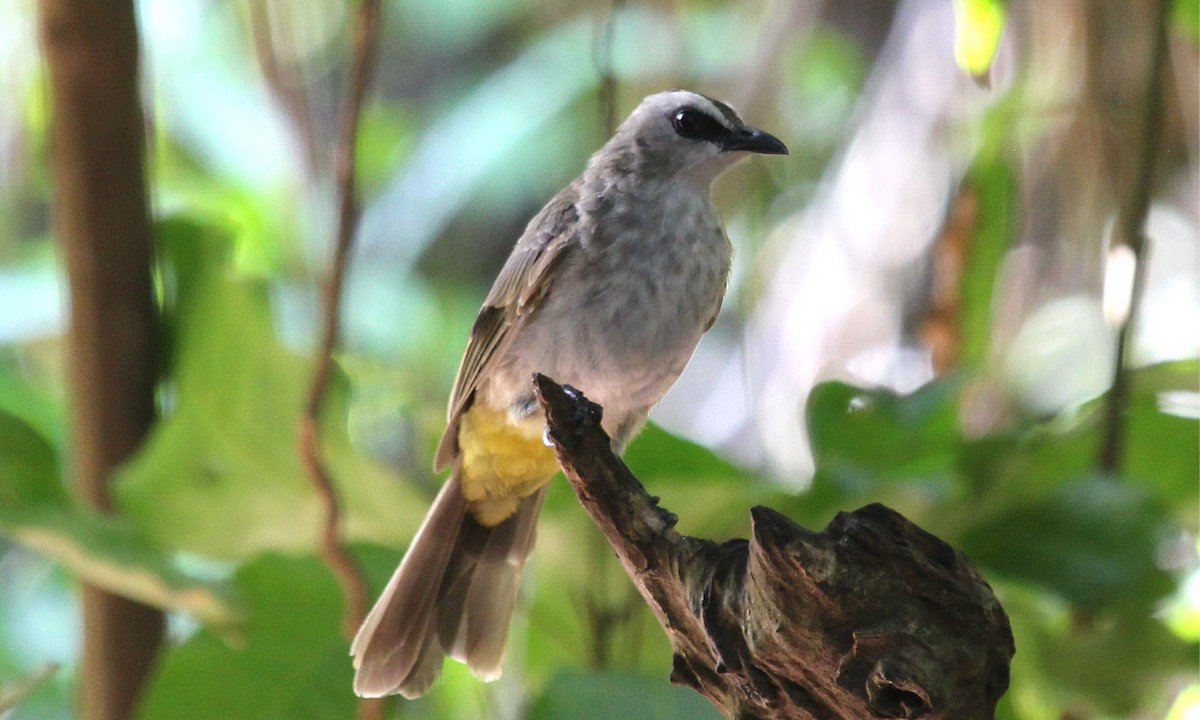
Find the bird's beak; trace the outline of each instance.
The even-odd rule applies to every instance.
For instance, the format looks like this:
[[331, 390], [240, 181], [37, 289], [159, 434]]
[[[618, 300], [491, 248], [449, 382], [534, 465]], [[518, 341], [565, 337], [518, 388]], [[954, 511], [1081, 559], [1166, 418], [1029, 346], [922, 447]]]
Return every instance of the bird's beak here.
[[728, 152], [737, 151], [764, 154], [785, 155], [789, 153], [788, 149], [784, 143], [768, 132], [748, 126], [743, 126], [728, 133], [718, 141], [718, 146], [722, 152]]

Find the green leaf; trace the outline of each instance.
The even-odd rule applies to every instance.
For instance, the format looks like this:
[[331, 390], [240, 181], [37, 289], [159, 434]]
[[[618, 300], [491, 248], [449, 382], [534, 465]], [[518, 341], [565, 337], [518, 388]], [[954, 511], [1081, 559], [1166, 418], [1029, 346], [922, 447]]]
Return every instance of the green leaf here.
[[707, 448], [670, 433], [652, 422], [630, 445], [623, 459], [651, 494], [660, 497], [662, 506], [679, 515], [681, 532], [705, 536], [723, 536], [735, 531], [748, 532], [750, 508], [778, 495], [780, 490], [760, 476], [739, 467]]
[[50, 439], [55, 447], [62, 446], [65, 424], [61, 404], [45, 391], [27, 382], [23, 378], [10, 374], [0, 367], [0, 411], [8, 412], [26, 422], [41, 435]]
[[973, 77], [978, 78], [984, 77], [990, 68], [1005, 24], [1005, 6], [1001, 0], [955, 0], [954, 5], [956, 21], [955, 58], [959, 65]]
[[1177, 413], [1172, 409], [1177, 397], [1191, 398], [1192, 407], [1186, 413], [1195, 413], [1197, 394], [1200, 390], [1200, 361], [1192, 360], [1159, 364], [1139, 369], [1132, 376], [1132, 398], [1126, 417], [1125, 457], [1123, 474], [1141, 485], [1170, 507], [1177, 520], [1196, 531], [1196, 507], [1200, 505], [1200, 486], [1196, 483], [1200, 474], [1200, 421], [1193, 414]]
[[1172, 23], [1176, 31], [1190, 39], [1193, 44], [1200, 42], [1200, 0], [1176, 0], [1173, 4], [1173, 14]]
[[1095, 467], [1097, 448], [1095, 426], [1090, 418], [1060, 425], [1051, 423], [1031, 424], [1025, 423], [998, 434], [976, 439], [963, 439], [959, 471], [970, 491], [971, 513], [977, 520], [997, 509], [1003, 511], [1015, 505], [1039, 500], [1056, 487], [1093, 473]]
[[0, 411], [0, 523], [18, 518], [24, 507], [61, 506], [67, 502], [67, 496], [60, 479], [57, 455], [50, 442], [23, 420], [4, 411]]
[[1171, 590], [1170, 577], [1155, 565], [1156, 552], [1167, 531], [1160, 506], [1136, 486], [1100, 477], [1059, 486], [1040, 499], [1013, 503], [1003, 512], [988, 517], [959, 537], [958, 547], [986, 570], [1041, 587], [1085, 609], [1097, 609], [1107, 605], [1133, 603], [1147, 609]]
[[[158, 232], [169, 331], [170, 413], [155, 428], [145, 447], [121, 472], [116, 488], [120, 508], [159, 543], [220, 558], [245, 558], [266, 550], [301, 552], [313, 548], [320, 528], [322, 508], [298, 462], [296, 434], [311, 369], [308, 361], [281, 345], [274, 334], [268, 285], [260, 279], [235, 276], [229, 266], [230, 242], [212, 229], [183, 219], [164, 221]], [[412, 535], [426, 502], [411, 488], [354, 449], [345, 430], [349, 385], [342, 372], [334, 372], [328, 389], [322, 431], [322, 448], [342, 500], [344, 537], [400, 545]]]
[[66, 508], [43, 509], [24, 512], [20, 521], [0, 526], [0, 531], [26, 547], [62, 563], [83, 581], [112, 592], [165, 610], [185, 612], [202, 621], [228, 627], [238, 621], [237, 603], [233, 596], [219, 583], [200, 581], [176, 569], [167, 554], [152, 545], [139, 531], [124, 520]]
[[236, 648], [228, 644], [210, 629], [203, 629], [164, 655], [147, 689], [137, 717], [141, 720], [186, 718], [197, 720], [332, 718], [353, 718], [355, 701], [351, 688], [352, 672], [346, 640], [340, 636], [341, 595], [329, 572], [313, 558], [290, 559], [268, 554], [240, 568], [233, 582], [246, 603], [247, 615], [243, 638]]
[[715, 720], [721, 716], [709, 701], [695, 691], [671, 685], [666, 678], [656, 679], [625, 673], [601, 673], [577, 671], [565, 671], [555, 676], [529, 709], [527, 720], [559, 720], [565, 718], [576, 720], [610, 720], [614, 718], [653, 718], [657, 720], [701, 720], [707, 718]]
[[46, 663], [25, 677], [21, 678], [16, 681], [0, 687], [0, 714], [14, 707], [25, 698], [51, 679], [59, 669], [59, 665], [55, 663]]
[[1003, 150], [996, 149], [984, 153], [968, 173], [963, 191], [973, 193], [978, 209], [977, 222], [968, 246], [966, 260], [960, 281], [962, 304], [961, 310], [962, 360], [964, 367], [974, 370], [981, 368], [987, 359], [992, 336], [992, 318], [995, 308], [993, 297], [997, 277], [1014, 232], [1016, 182], [1009, 164], [1008, 148], [1006, 143]]
[[885, 480], [928, 478], [948, 472], [954, 463], [958, 438], [956, 411], [957, 381], [941, 380], [927, 385], [908, 395], [901, 395], [885, 389], [865, 389], [838, 382], [826, 382], [815, 387], [810, 395], [807, 408], [808, 428], [818, 471], [815, 483], [830, 480], [841, 483], [872, 483]]
[[21, 420], [0, 411], [0, 534], [65, 565], [84, 581], [113, 592], [160, 608], [187, 612], [204, 621], [225, 625], [235, 621], [236, 613], [231, 597], [219, 583], [201, 582], [174, 568], [168, 555], [150, 543], [136, 528], [123, 518], [100, 515], [75, 506], [68, 497], [60, 479], [57, 457], [49, 442]]
[[650, 423], [630, 444], [624, 456], [625, 461], [639, 478], [665, 478], [669, 477], [689, 479], [733, 477], [742, 477], [747, 475], [742, 469], [705, 447], [673, 434], [654, 423]]
[[1018, 718], [1060, 718], [1074, 713], [1084, 717], [1138, 717], [1137, 708], [1163, 707], [1163, 678], [1197, 676], [1196, 646], [1172, 638], [1164, 626], [1141, 606], [1083, 613], [1036, 590], [1002, 581], [994, 585], [1011, 622], [1018, 651], [1012, 665], [1012, 687], [1008, 699], [1017, 711], [1006, 716]]

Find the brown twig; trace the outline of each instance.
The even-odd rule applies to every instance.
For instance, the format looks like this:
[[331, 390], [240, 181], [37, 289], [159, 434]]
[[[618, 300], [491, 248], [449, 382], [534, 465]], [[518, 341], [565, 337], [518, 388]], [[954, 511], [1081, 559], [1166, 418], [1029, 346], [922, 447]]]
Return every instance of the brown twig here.
[[600, 423], [602, 408], [539, 374], [534, 383], [558, 458], [578, 498], [603, 534], [668, 636], [674, 653], [671, 681], [697, 690], [730, 718], [786, 720], [871, 720], [884, 717], [955, 718], [959, 720], [990, 720], [1009, 681], [1009, 664], [1015, 648], [1008, 620], [990, 588], [965, 556], [880, 504], [838, 515], [822, 533], [808, 531], [767, 507], [752, 508], [752, 538], [718, 543], [677, 533], [675, 516], [658, 504], [614, 453]]
[[317, 176], [321, 163], [321, 146], [313, 118], [310, 111], [308, 94], [293, 63], [280, 61], [278, 50], [279, 44], [279, 24], [272, 22], [267, 0], [256, 0], [249, 5], [249, 23], [256, 57], [268, 89], [276, 99], [298, 134], [303, 149], [305, 165], [310, 179]]
[[918, 333], [930, 353], [934, 372], [940, 375], [949, 372], [958, 366], [962, 358], [963, 328], [962, 279], [972, 238], [977, 234], [980, 218], [980, 206], [977, 188], [969, 180], [961, 185], [950, 204], [949, 211], [938, 234], [935, 238], [931, 252], [932, 268], [932, 280], [928, 302], [920, 321]]
[[1169, 0], [1159, 0], [1154, 11], [1153, 26], [1154, 36], [1142, 114], [1140, 148], [1136, 177], [1130, 200], [1122, 209], [1117, 222], [1117, 243], [1129, 248], [1135, 259], [1134, 274], [1127, 317], [1117, 331], [1113, 382], [1105, 403], [1103, 437], [1099, 448], [1098, 467], [1108, 473], [1118, 473], [1122, 466], [1126, 421], [1125, 414], [1131, 393], [1132, 369], [1128, 361], [1129, 347], [1144, 286], [1148, 261], [1144, 228], [1152, 196], [1154, 176], [1162, 130], [1163, 74], [1168, 55]]
[[624, 8], [624, 0], [611, 0], [605, 16], [601, 23], [593, 40], [593, 64], [598, 77], [597, 95], [599, 102], [601, 125], [604, 134], [600, 141], [605, 143], [617, 128], [617, 95], [618, 89], [613, 60], [615, 45], [615, 27], [617, 16]]
[[[344, 103], [336, 150], [335, 170], [339, 201], [338, 225], [333, 262], [324, 290], [323, 332], [303, 417], [300, 422], [298, 443], [301, 458], [324, 509], [324, 519], [319, 546], [321, 556], [337, 578], [346, 600], [344, 627], [347, 638], [352, 637], [365, 616], [367, 604], [367, 586], [361, 571], [339, 539], [341, 508], [335, 487], [321, 455], [318, 429], [322, 406], [333, 365], [332, 353], [338, 341], [341, 299], [347, 263], [360, 214], [357, 192], [355, 159], [359, 124], [363, 103], [373, 73], [381, 25], [381, 4], [379, 0], [361, 0], [355, 18], [354, 53], [350, 76], [350, 88]], [[383, 706], [380, 700], [363, 700], [359, 706], [359, 718], [382, 718]]]

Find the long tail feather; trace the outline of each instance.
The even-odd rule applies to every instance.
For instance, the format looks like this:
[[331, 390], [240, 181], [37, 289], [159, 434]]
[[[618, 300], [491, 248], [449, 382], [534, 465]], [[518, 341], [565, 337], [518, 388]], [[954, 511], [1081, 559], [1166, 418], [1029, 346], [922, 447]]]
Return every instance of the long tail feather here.
[[496, 527], [488, 528], [468, 518], [460, 538], [462, 565], [455, 577], [447, 572], [439, 599], [439, 633], [441, 642], [451, 656], [468, 664], [475, 674], [487, 681], [499, 677], [511, 618], [516, 600], [523, 568], [533, 546], [536, 534], [536, 522], [547, 491], [545, 487], [523, 500], [516, 514]]
[[494, 527], [481, 526], [469, 513], [456, 470], [439, 493], [404, 558], [361, 627], [351, 647], [356, 672], [355, 693], [368, 698], [397, 693], [412, 698], [425, 693], [437, 677], [446, 653], [467, 663], [474, 673], [488, 681], [500, 675], [509, 625], [524, 564], [533, 547], [537, 519], [546, 491], [545, 487], [522, 501], [516, 515]]

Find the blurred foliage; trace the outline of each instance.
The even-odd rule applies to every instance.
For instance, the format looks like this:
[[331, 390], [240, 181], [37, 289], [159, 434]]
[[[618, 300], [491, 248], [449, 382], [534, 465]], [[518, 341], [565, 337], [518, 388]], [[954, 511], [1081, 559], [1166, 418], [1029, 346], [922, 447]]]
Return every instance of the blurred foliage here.
[[1172, 5], [1174, 29], [1178, 32], [1188, 35], [1194, 43], [1200, 39], [1200, 0], [1176, 0]]
[[[306, 386], [333, 214], [329, 145], [346, 61], [347, 2], [276, 2], [180, 1], [139, 4], [153, 101], [152, 192], [158, 217], [156, 274], [164, 326], [162, 419], [146, 446], [115, 478], [120, 515], [102, 518], [75, 505], [64, 484], [69, 432], [62, 379], [62, 280], [48, 222], [47, 121], [29, 3], [0, 3], [0, 55], [18, 101], [0, 111], [0, 154], [9, 171], [0, 182], [0, 503], [0, 686], [29, 692], [5, 720], [72, 717], [74, 584], [78, 577], [172, 611], [171, 639], [139, 713], [140, 718], [350, 718], [354, 707], [339, 590], [314, 553], [320, 511], [295, 455], [295, 425]], [[664, 85], [745, 90], [746, 114], [789, 141], [787, 163], [745, 165], [715, 189], [740, 255], [725, 317], [741, 324], [761, 295], [754, 276], [772, 271], [778, 249], [763, 239], [819, 194], [821, 169], [841, 156], [879, 49], [871, 29], [881, 12], [840, 20], [803, 17], [779, 3], [628, 4], [615, 17], [611, 54], [596, 52], [611, 6], [520, 1], [386, 2], [387, 35], [376, 94], [367, 107], [357, 155], [367, 202], [343, 318], [346, 337], [326, 406], [322, 442], [346, 506], [344, 532], [376, 590], [381, 589], [438, 486], [428, 467], [457, 358], [486, 285], [528, 217], [577, 172], [603, 136], [597, 71], [615, 72], [620, 109]], [[968, 132], [973, 150], [957, 192], [972, 194], [978, 208], [957, 286], [958, 368], [907, 392], [836, 381], [818, 383], [807, 398], [787, 398], [806, 425], [816, 465], [810, 487], [796, 495], [764, 462], [742, 464], [653, 424], [630, 446], [626, 461], [690, 533], [719, 539], [747, 533], [751, 505], [771, 505], [812, 528], [867, 502], [884, 502], [967, 553], [992, 583], [1011, 618], [1018, 646], [1000, 719], [1188, 717], [1195, 712], [1200, 576], [1196, 569], [1200, 450], [1195, 409], [1200, 364], [1193, 358], [1154, 363], [1133, 372], [1122, 473], [1096, 471], [1104, 397], [1085, 396], [1047, 413], [1016, 405], [987, 433], [966, 429], [967, 409], [998, 374], [998, 281], [1022, 222], [1021, 169], [1011, 153], [1029, 112], [1014, 93], [1000, 97]], [[484, 686], [453, 662], [428, 697], [391, 706], [396, 718], [716, 718], [699, 695], [669, 686], [670, 651], [661, 633], [564, 482], [552, 486], [501, 681]], [[994, 58], [1007, 2], [957, 1], [959, 63], [980, 75]], [[1196, 42], [1197, 2], [1175, 2], [1175, 31]], [[258, 60], [264, 23], [282, 74], [265, 81]], [[1050, 386], [1069, 384], [1031, 357], [1024, 370]], [[25, 685], [49, 659], [64, 669], [49, 681]], [[705, 412], [735, 414], [737, 401]]]
[[232, 581], [246, 602], [247, 618], [239, 639], [232, 643], [203, 628], [165, 656], [139, 714], [142, 719], [191, 717], [197, 720], [227, 718], [329, 718], [353, 716], [354, 696], [341, 690], [352, 680], [352, 673], [345, 659], [345, 644], [339, 633], [340, 592], [327, 571], [315, 558], [288, 559], [267, 552], [241, 566]]
[[28, 677], [22, 678], [9, 686], [0, 688], [0, 714], [18, 705], [22, 700], [50, 679], [56, 673], [59, 666], [49, 663], [31, 673]]
[[0, 533], [59, 562], [90, 583], [161, 608], [187, 612], [204, 621], [220, 625], [231, 623], [234, 613], [222, 588], [194, 580], [174, 568], [169, 554], [152, 544], [127, 519], [106, 517], [75, 506], [60, 483], [57, 453], [47, 440], [19, 418], [0, 410]]
[[[244, 559], [268, 550], [298, 552], [312, 547], [319, 532], [321, 510], [301, 469], [296, 449], [295, 410], [302, 405], [310, 371], [305, 359], [281, 346], [274, 336], [267, 283], [253, 278], [235, 278], [230, 272], [230, 244], [222, 234], [182, 219], [160, 223], [156, 233], [162, 273], [167, 383], [163, 391], [173, 411], [155, 430], [142, 452], [122, 472], [115, 492], [123, 514], [165, 546], [222, 559]], [[340, 374], [331, 383], [323, 448], [334, 474], [355, 480], [341, 487], [346, 539], [368, 538], [397, 544], [414, 532], [421, 517], [413, 510], [421, 503], [410, 487], [352, 449], [346, 430], [347, 380]]]

